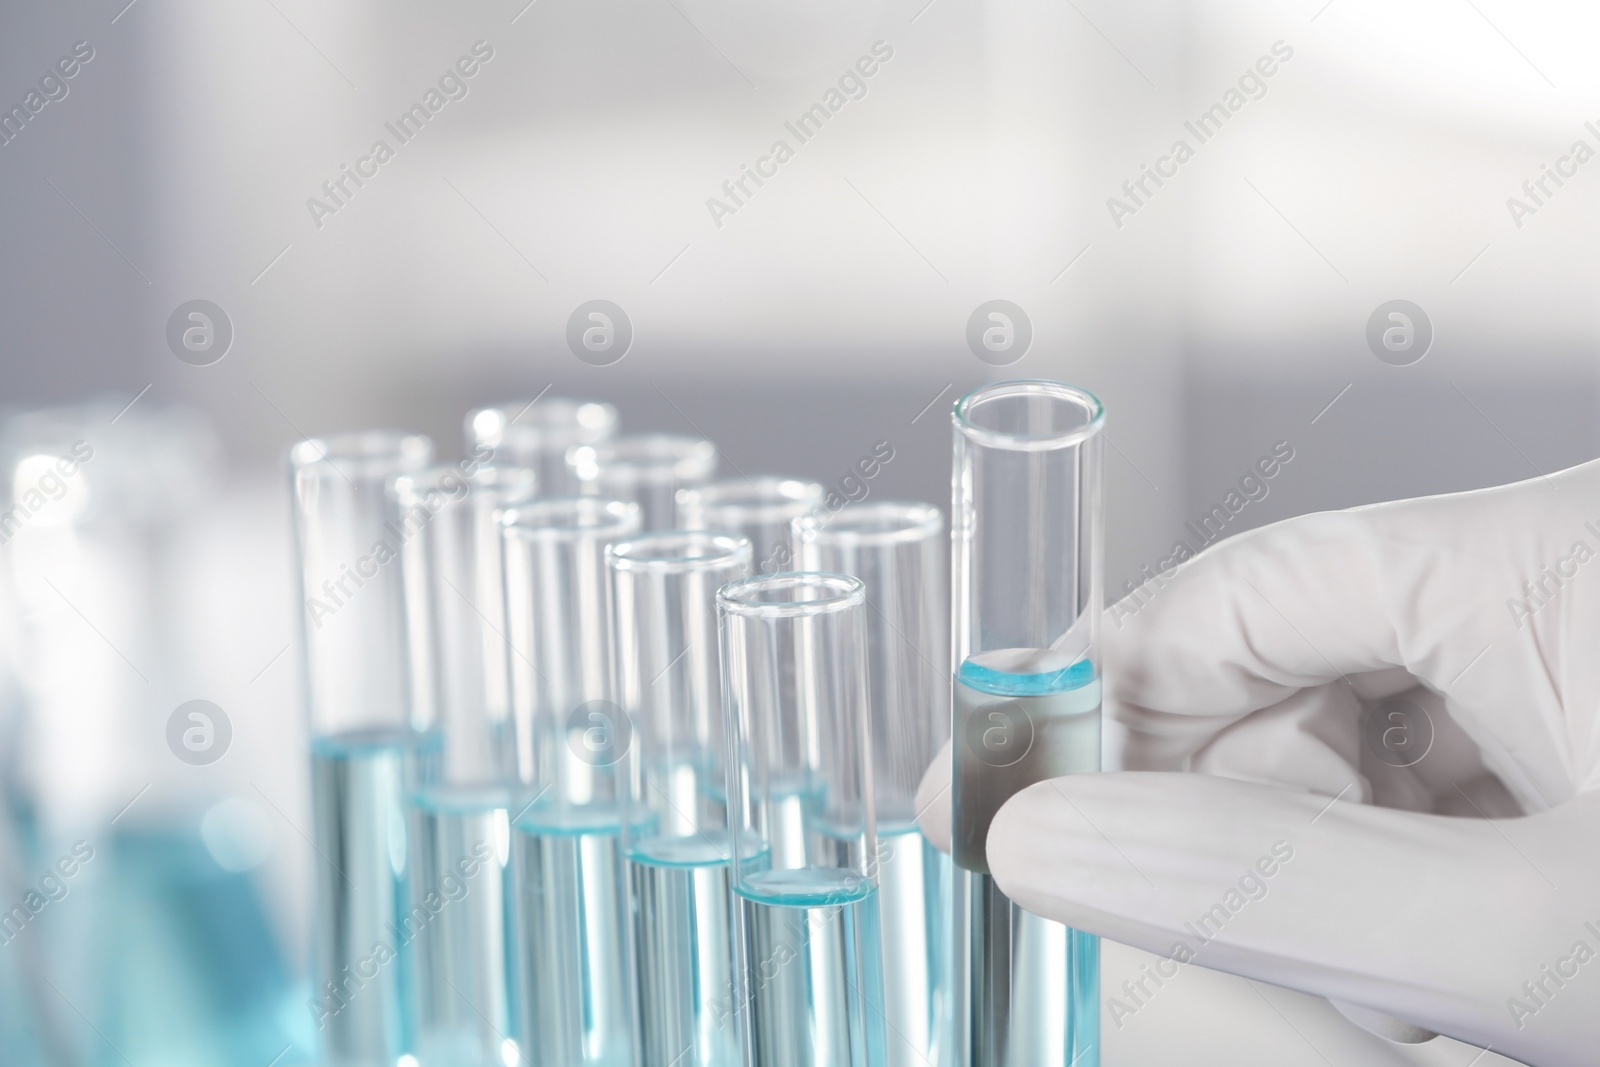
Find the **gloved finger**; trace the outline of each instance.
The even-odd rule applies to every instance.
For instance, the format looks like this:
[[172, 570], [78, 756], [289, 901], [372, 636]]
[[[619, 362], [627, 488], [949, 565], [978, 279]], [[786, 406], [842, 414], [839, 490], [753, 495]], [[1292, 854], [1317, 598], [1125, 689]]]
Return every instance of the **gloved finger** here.
[[1359, 726], [1361, 773], [1371, 792], [1366, 801], [1380, 806], [1467, 818], [1512, 818], [1526, 813], [1485, 762], [1484, 754], [1451, 713], [1443, 697], [1419, 686], [1364, 708]]
[[1310, 790], [1330, 797], [1345, 791], [1346, 798], [1363, 802], [1371, 799], [1361, 768], [1360, 706], [1349, 686], [1336, 682], [1302, 690], [1219, 731], [1196, 750], [1187, 767], [1190, 771], [1263, 784]]
[[[1476, 738], [1501, 730], [1507, 748], [1527, 750], [1528, 727], [1549, 733], [1539, 709], [1557, 705], [1530, 626], [1519, 632], [1507, 615], [1507, 598], [1518, 594], [1521, 580], [1570, 549], [1600, 470], [1592, 464], [1544, 479], [1451, 496], [1402, 501], [1349, 511], [1298, 517], [1218, 543], [1150, 591], [1134, 613], [1113, 611], [1101, 637], [1108, 686], [1106, 711], [1126, 728], [1125, 766], [1140, 769], [1175, 769], [1224, 729], [1253, 712], [1277, 704], [1301, 689], [1337, 682], [1367, 700], [1420, 680], [1466, 709], [1463, 723]], [[1534, 776], [1548, 778], [1557, 770], [1542, 749], [1528, 754], [1542, 763]], [[1462, 678], [1497, 637], [1503, 646]], [[1559, 613], [1549, 612], [1535, 622], [1552, 626]]]
[[1173, 972], [1192, 962], [1320, 995], [1511, 1054], [1550, 1053], [1531, 1033], [1566, 1035], [1595, 1025], [1573, 1015], [1578, 996], [1535, 1005], [1541, 1026], [1521, 1028], [1507, 998], [1522, 995], [1519, 983], [1565, 953], [1593, 920], [1591, 887], [1600, 885], [1600, 860], [1569, 844], [1600, 831], [1600, 794], [1530, 818], [1495, 823], [1401, 812], [1201, 775], [1113, 773], [1055, 779], [1026, 788], [1003, 807], [988, 832], [988, 861], [999, 886], [1021, 906], [1052, 919], [1169, 957]]
[[952, 755], [951, 743], [947, 741], [930, 765], [919, 785], [914, 801], [917, 813], [917, 822], [925, 838], [939, 850], [946, 853], [951, 852], [952, 824]]
[[1102, 639], [1108, 688], [1107, 711], [1127, 729], [1125, 765], [1132, 769], [1174, 768], [1243, 716], [1282, 702], [1301, 690], [1339, 681], [1349, 687], [1351, 676], [1403, 666], [1397, 629], [1387, 613], [1388, 597], [1367, 521], [1359, 512], [1309, 515], [1238, 535], [1185, 564], [1134, 616], [1114, 619]]

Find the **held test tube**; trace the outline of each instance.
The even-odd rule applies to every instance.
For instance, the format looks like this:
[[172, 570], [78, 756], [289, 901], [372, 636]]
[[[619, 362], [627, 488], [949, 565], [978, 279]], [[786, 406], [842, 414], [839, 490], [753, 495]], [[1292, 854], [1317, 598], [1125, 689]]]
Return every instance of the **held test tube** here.
[[671, 531], [649, 534], [611, 546], [607, 554], [614, 594], [620, 699], [634, 731], [628, 758], [637, 766], [637, 814], [623, 821], [637, 969], [636, 1018], [640, 1067], [741, 1067], [729, 1008], [733, 998], [731, 960], [731, 855], [720, 759], [722, 692], [717, 657], [716, 592], [725, 584], [749, 575], [749, 542], [708, 532]]
[[585, 491], [604, 498], [637, 502], [641, 509], [641, 529], [646, 532], [674, 529], [676, 522], [676, 495], [679, 490], [703, 486], [716, 473], [717, 453], [711, 442], [698, 437], [666, 434], [627, 435], [601, 444], [576, 446], [568, 450], [567, 463]]
[[985, 846], [990, 822], [1005, 800], [1031, 784], [1068, 774], [1100, 769], [1100, 674], [1096, 639], [1101, 605], [1101, 404], [1088, 393], [1053, 381], [1016, 381], [983, 386], [962, 398], [954, 408], [953, 550], [954, 646], [953, 740], [954, 966], [955, 1063], [962, 1067], [1095, 1067], [1099, 1060], [1099, 940], [1024, 912], [1000, 893], [988, 872]]
[[723, 676], [726, 792], [734, 845], [736, 997], [731, 1007], [747, 1067], [882, 1067], [886, 1063], [878, 906], [878, 849], [874, 825], [872, 745], [864, 648], [864, 585], [856, 578], [834, 574], [788, 572], [731, 582], [717, 594]]
[[411, 793], [412, 909], [399, 925], [416, 946], [415, 1047], [421, 1066], [498, 1067], [520, 1056], [516, 1034], [508, 900], [512, 760], [498, 511], [533, 499], [535, 475], [527, 468], [480, 468], [468, 474], [461, 466], [439, 467], [395, 479], [391, 489], [404, 517], [417, 531], [403, 549], [413, 697], [439, 723], [441, 768], [437, 783], [424, 785]]
[[525, 1061], [532, 1067], [633, 1067], [632, 972], [623, 879], [622, 821], [627, 811], [630, 725], [614, 698], [611, 607], [605, 558], [607, 548], [638, 533], [638, 505], [589, 497], [543, 499], [503, 512], [502, 525], [512, 707], [518, 776], [524, 787], [512, 819], [512, 857], [517, 971]]
[[539, 395], [535, 400], [473, 410], [466, 418], [465, 435], [469, 452], [480, 455], [485, 448], [492, 451], [494, 465], [526, 467], [534, 471], [540, 496], [563, 497], [581, 494], [582, 487], [566, 459], [569, 448], [596, 445], [610, 440], [617, 433], [617, 411], [609, 404]]
[[860, 578], [866, 587], [866, 656], [869, 672], [879, 864], [878, 869], [888, 1056], [890, 1067], [926, 1067], [944, 1062], [947, 994], [950, 859], [928, 843], [917, 829], [914, 796], [925, 771], [949, 735], [949, 619], [944, 521], [938, 508], [921, 503], [877, 502], [847, 505], [831, 517], [814, 515], [795, 520], [794, 537], [804, 570], [846, 573]]
[[409, 909], [405, 799], [408, 789], [430, 777], [437, 747], [429, 706], [412, 699], [408, 682], [402, 551], [416, 530], [401, 518], [386, 489], [392, 478], [421, 470], [430, 462], [433, 447], [427, 437], [391, 432], [365, 432], [304, 441], [290, 452], [295, 540], [299, 566], [305, 694], [311, 733], [311, 779], [315, 846], [314, 963], [313, 1005], [322, 1043], [322, 1061], [337, 1067], [391, 1067], [411, 1049], [408, 1023], [410, 962], [401, 925]]

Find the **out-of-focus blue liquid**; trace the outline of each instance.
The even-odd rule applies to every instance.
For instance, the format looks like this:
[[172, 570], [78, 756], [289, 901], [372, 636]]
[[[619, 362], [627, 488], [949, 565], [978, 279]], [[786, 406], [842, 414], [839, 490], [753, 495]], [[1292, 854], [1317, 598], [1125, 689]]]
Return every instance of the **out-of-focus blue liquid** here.
[[880, 923], [882, 933], [887, 1055], [890, 1067], [937, 1067], [941, 1062], [947, 994], [944, 976], [948, 960], [950, 858], [929, 844], [915, 826], [879, 826], [878, 832]]
[[857, 873], [844, 868], [806, 867], [762, 872], [747, 876], [737, 888], [742, 934], [741, 954], [748, 1002], [734, 1006], [741, 1017], [740, 1031], [748, 1067], [883, 1067], [886, 1062], [878, 891]]
[[524, 1062], [534, 1067], [631, 1067], [633, 1060], [632, 989], [635, 977], [630, 965], [620, 817], [615, 808], [600, 805], [531, 808], [513, 824], [512, 858], [520, 1009], [519, 1032], [526, 1035]]
[[730, 906], [731, 845], [725, 833], [649, 838], [630, 849], [628, 868], [635, 910], [634, 920], [641, 1067], [738, 1067], [740, 1061], [731, 1008], [733, 996]]
[[510, 791], [505, 788], [481, 786], [431, 786], [412, 796], [414, 867], [411, 913], [400, 925], [416, 946], [416, 994], [415, 1049], [421, 1067], [499, 1067], [516, 1063], [521, 1054], [515, 1034], [509, 871], [510, 845]]
[[361, 731], [313, 738], [311, 761], [315, 856], [314, 977], [311, 1005], [325, 1067], [391, 1067], [410, 1051], [411, 951], [401, 924], [411, 907], [409, 883], [411, 861], [407, 839], [406, 796], [414, 784], [431, 776], [438, 758], [438, 738], [402, 729]]
[[[1005, 801], [1029, 785], [1063, 775], [1098, 771], [1100, 764], [1100, 682], [1087, 658], [1064, 666], [1050, 650], [1004, 650], [964, 661], [955, 678], [953, 737], [953, 830], [955, 861], [952, 951], [954, 1067], [1099, 1067], [1099, 939], [1025, 912], [1000, 893], [989, 875], [985, 848], [990, 821]], [[1035, 665], [1026, 671], [997, 669], [997, 663]]]

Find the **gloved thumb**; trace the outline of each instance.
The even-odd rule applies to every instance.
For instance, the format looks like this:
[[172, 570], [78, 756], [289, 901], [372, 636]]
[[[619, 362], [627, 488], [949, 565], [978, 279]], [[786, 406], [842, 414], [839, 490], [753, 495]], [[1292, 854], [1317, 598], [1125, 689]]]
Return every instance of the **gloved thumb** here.
[[[1600, 864], [1570, 843], [1590, 839], [1600, 823], [1600, 796], [1584, 797], [1534, 817], [1499, 821], [1451, 818], [1371, 807], [1273, 787], [1189, 774], [1112, 773], [1055, 779], [1029, 787], [1004, 805], [988, 832], [988, 860], [998, 884], [1016, 903], [1038, 914], [1166, 957], [1161, 974], [1172, 981], [1193, 963], [1336, 999], [1358, 1015], [1383, 1014], [1538, 1064], [1572, 1064], [1600, 1033], [1581, 991], [1562, 996], [1560, 986], [1600, 950]], [[1106, 991], [1113, 1015], [1119, 998], [1150, 996], [1146, 987]]]

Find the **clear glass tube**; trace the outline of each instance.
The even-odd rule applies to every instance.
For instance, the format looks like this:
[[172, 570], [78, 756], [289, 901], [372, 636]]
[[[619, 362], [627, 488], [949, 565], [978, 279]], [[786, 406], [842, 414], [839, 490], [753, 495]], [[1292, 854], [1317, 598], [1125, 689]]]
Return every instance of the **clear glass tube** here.
[[404, 928], [416, 945], [415, 1049], [421, 1064], [449, 1063], [469, 1067], [497, 1067], [518, 1054], [511, 954], [514, 944], [508, 922], [510, 784], [516, 771], [510, 731], [499, 513], [533, 499], [536, 475], [527, 468], [470, 468], [470, 462], [397, 477], [391, 488], [403, 516], [414, 520], [418, 531], [403, 547], [414, 699], [431, 706], [441, 739], [439, 781], [414, 790], [410, 799], [410, 839], [413, 864], [412, 899], [443, 901], [438, 911], [413, 912]]
[[469, 453], [498, 465], [524, 467], [535, 470], [539, 494], [550, 497], [579, 495], [583, 489], [566, 460], [567, 450], [575, 446], [594, 445], [610, 440], [616, 433], [618, 421], [616, 409], [611, 404], [541, 396], [531, 401], [510, 403], [473, 410], [466, 418], [465, 433]]
[[723, 1007], [731, 998], [731, 852], [720, 760], [722, 690], [717, 655], [716, 591], [750, 572], [750, 546], [746, 540], [712, 533], [672, 531], [647, 535], [612, 546], [607, 555], [613, 586], [621, 703], [636, 732], [629, 756], [639, 765], [640, 814], [624, 821], [637, 979], [637, 1032], [641, 1067], [740, 1067], [735, 1031]]
[[611, 603], [605, 559], [607, 548], [638, 533], [638, 505], [589, 497], [538, 500], [502, 514], [513, 727], [519, 777], [525, 793], [512, 820], [512, 860], [520, 1033], [529, 1035], [524, 1052], [534, 1067], [630, 1067], [633, 1062], [633, 970], [629, 948], [621, 829], [629, 793], [631, 726], [615, 699]]
[[736, 998], [732, 1006], [746, 1063], [755, 1067], [808, 1067], [817, 1063], [877, 1067], [886, 1062], [877, 888], [879, 859], [874, 819], [871, 719], [864, 647], [864, 586], [857, 578], [836, 574], [787, 572], [732, 582], [717, 594], [725, 703], [726, 795], [734, 844]]
[[485, 467], [470, 471], [450, 465], [396, 478], [391, 489], [404, 517], [415, 517], [417, 532], [404, 547], [413, 700], [425, 705], [419, 713], [438, 722], [442, 738], [441, 780], [450, 785], [504, 784], [514, 776], [514, 763], [510, 758], [509, 707], [499, 512], [532, 501], [536, 490], [535, 472], [527, 468]]
[[410, 721], [413, 708], [408, 688], [401, 548], [413, 531], [400, 525], [398, 509], [387, 492], [391, 478], [424, 470], [433, 456], [432, 443], [422, 435], [374, 431], [304, 441], [290, 451], [296, 544], [300, 567], [306, 704], [313, 736], [337, 735], [359, 730], [424, 728], [425, 724]]
[[391, 1067], [412, 1048], [409, 1018], [411, 956], [402, 929], [410, 910], [405, 800], [409, 788], [431, 777], [437, 751], [430, 704], [412, 699], [408, 670], [402, 554], [419, 526], [404, 519], [387, 489], [392, 478], [420, 472], [431, 461], [432, 444], [422, 435], [370, 431], [302, 442], [290, 451], [295, 538], [299, 565], [305, 698], [311, 729], [313, 841], [320, 860], [315, 869], [313, 1005], [325, 1062], [343, 1067]]
[[1017, 381], [982, 386], [955, 404], [953, 507], [954, 686], [952, 703], [955, 894], [953, 945], [955, 1061], [960, 1067], [1092, 1067], [1099, 1062], [1098, 939], [1026, 913], [1004, 897], [989, 875], [985, 847], [989, 824], [1005, 800], [1032, 783], [1100, 769], [1100, 676], [1097, 645], [1100, 599], [1102, 405], [1089, 393], [1051, 381]]
[[874, 502], [848, 505], [832, 516], [810, 515], [794, 521], [794, 536], [802, 569], [856, 575], [866, 587], [866, 656], [871, 697], [880, 905], [889, 1063], [894, 1067], [925, 1067], [942, 1062], [946, 1016], [950, 861], [923, 838], [916, 826], [915, 794], [924, 772], [949, 735], [949, 618], [944, 520], [938, 508], [922, 503]]
[[678, 495], [678, 521], [681, 528], [709, 530], [748, 538], [752, 547], [752, 573], [769, 574], [792, 570], [796, 564], [792, 539], [792, 522], [818, 507], [824, 498], [821, 484], [773, 476], [760, 476], [753, 479], [727, 480], [681, 491]]
[[711, 442], [692, 436], [661, 434], [640, 434], [621, 437], [607, 443], [577, 446], [568, 450], [567, 463], [585, 490], [607, 499], [632, 500], [640, 505], [643, 531], [672, 530], [676, 525], [676, 498], [677, 490], [702, 486], [714, 476], [718, 456]]

